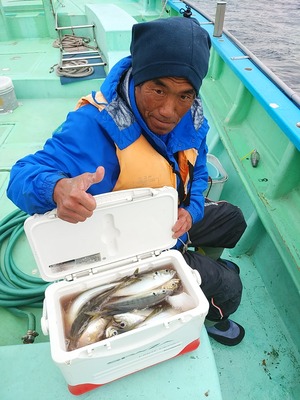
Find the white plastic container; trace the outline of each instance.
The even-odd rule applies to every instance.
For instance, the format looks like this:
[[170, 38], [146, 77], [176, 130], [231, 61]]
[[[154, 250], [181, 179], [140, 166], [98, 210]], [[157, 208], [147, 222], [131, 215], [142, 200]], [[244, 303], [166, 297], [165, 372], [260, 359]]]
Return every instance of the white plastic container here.
[[[92, 217], [83, 223], [71, 224], [58, 219], [54, 211], [44, 215], [36, 215], [28, 218], [25, 223], [25, 231], [42, 276], [47, 281], [62, 280], [52, 284], [46, 289], [42, 321], [43, 330], [45, 334], [49, 333], [52, 357], [66, 379], [71, 393], [80, 394], [109, 382], [197, 348], [201, 329], [208, 310], [208, 302], [199, 286], [201, 282], [199, 274], [192, 270], [186, 263], [180, 252], [175, 250], [163, 251], [172, 247], [177, 242], [172, 237], [172, 228], [177, 218], [177, 194], [176, 189], [166, 187], [159, 189], [136, 189], [117, 192], [96, 196], [97, 207]], [[157, 321], [110, 338], [70, 351], [66, 348], [66, 344], [61, 303], [66, 297], [105, 283], [112, 282], [134, 273], [137, 268], [140, 273], [170, 267], [175, 269], [185, 291], [193, 302], [189, 309], [161, 321]]]
[[18, 107], [18, 103], [16, 98], [13, 84], [11, 78], [4, 76], [0, 76], [0, 113], [6, 113], [11, 112]]
[[211, 154], [207, 154], [207, 165], [209, 177], [208, 187], [204, 194], [207, 197], [212, 200], [217, 201], [219, 200], [225, 183], [228, 179], [228, 175], [218, 159], [218, 158]]

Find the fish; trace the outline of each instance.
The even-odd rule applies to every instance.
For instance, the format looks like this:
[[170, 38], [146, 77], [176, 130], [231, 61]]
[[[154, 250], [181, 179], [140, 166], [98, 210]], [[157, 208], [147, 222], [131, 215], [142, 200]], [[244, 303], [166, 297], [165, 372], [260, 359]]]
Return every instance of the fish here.
[[109, 319], [104, 318], [100, 316], [94, 316], [89, 322], [86, 328], [81, 335], [81, 336], [76, 339], [76, 341], [71, 341], [69, 345], [69, 350], [73, 350], [79, 348], [95, 343], [101, 340], [104, 336], [106, 328], [109, 322]]
[[109, 324], [107, 325], [105, 333], [106, 338], [114, 336], [119, 334], [133, 329], [143, 322], [152, 315], [154, 315], [160, 312], [162, 308], [157, 306], [156, 308], [136, 309], [130, 312], [115, 314]]
[[74, 320], [71, 326], [70, 331], [68, 335], [68, 340], [72, 343], [76, 342], [79, 337], [80, 337], [87, 327], [92, 318], [101, 314], [101, 311], [107, 302], [109, 302], [114, 293], [119, 289], [135, 281], [137, 272], [136, 271], [133, 275], [127, 276], [124, 278], [116, 285], [112, 288], [103, 292], [100, 294], [95, 296], [82, 307], [81, 308], [79, 313]]
[[118, 326], [117, 328], [114, 324], [110, 325], [106, 328], [105, 333], [105, 337], [108, 338], [109, 338], [119, 335], [120, 332], [119, 331]]
[[95, 287], [84, 291], [77, 296], [71, 301], [69, 306], [66, 311], [64, 320], [65, 324], [67, 330], [69, 330], [76, 317], [78, 316], [82, 308], [88, 304], [91, 300], [93, 298], [115, 287], [119, 283], [117, 282], [110, 283]]
[[164, 300], [168, 296], [172, 295], [179, 287], [180, 283], [180, 279], [174, 278], [169, 281], [163, 285], [153, 290], [148, 291], [139, 293], [131, 296], [117, 297], [112, 296], [109, 302], [107, 302], [103, 311], [105, 315], [105, 313], [108, 315], [112, 313], [124, 312], [128, 312], [137, 309], [141, 309], [154, 306], [158, 304]]
[[[171, 269], [161, 269], [159, 270], [153, 271], [141, 274], [138, 274], [138, 270], [134, 272], [135, 281], [118, 289], [118, 291], [114, 293], [114, 296], [124, 296], [136, 294], [144, 291], [151, 290], [165, 283], [175, 276], [176, 271]], [[66, 310], [64, 320], [66, 330], [69, 331], [74, 321], [81, 311], [83, 309], [89, 307], [92, 299], [113, 288], [121, 282], [117, 281], [92, 288], [81, 293], [71, 302], [69, 308]]]
[[180, 311], [174, 308], [168, 304], [164, 304], [161, 308], [161, 310], [159, 313], [150, 315], [144, 322], [139, 325], [139, 327], [141, 327], [151, 324], [159, 322], [164, 321], [168, 318], [180, 313]]
[[[110, 337], [121, 331], [132, 329], [148, 317], [152, 313], [148, 311], [143, 320], [139, 315], [139, 320], [133, 321], [133, 315], [131, 315], [131, 320], [118, 320], [118, 316], [111, 323], [107, 322], [104, 335], [102, 331], [98, 335], [92, 334], [89, 331], [99, 324], [109, 320], [116, 314], [127, 313], [137, 309], [148, 309], [159, 304], [168, 296], [172, 295], [178, 288], [180, 284], [180, 279], [176, 278], [168, 278], [176, 276], [176, 271], [169, 269], [163, 269], [140, 274], [137, 269], [132, 275], [124, 277], [120, 281], [108, 284], [101, 287], [90, 289], [80, 294], [71, 305], [69, 309], [69, 315], [65, 319], [65, 324], [70, 326], [69, 330], [66, 336], [69, 344], [69, 349], [77, 348], [78, 344], [90, 342], [96, 337], [96, 341], [101, 339], [102, 335]], [[156, 308], [155, 313], [158, 312]]]
[[174, 269], [164, 269], [160, 269], [136, 275], [137, 281], [120, 289], [114, 293], [114, 297], [121, 297], [126, 296], [135, 295], [142, 292], [149, 291], [156, 288], [161, 286], [169, 281], [176, 276], [176, 272]]

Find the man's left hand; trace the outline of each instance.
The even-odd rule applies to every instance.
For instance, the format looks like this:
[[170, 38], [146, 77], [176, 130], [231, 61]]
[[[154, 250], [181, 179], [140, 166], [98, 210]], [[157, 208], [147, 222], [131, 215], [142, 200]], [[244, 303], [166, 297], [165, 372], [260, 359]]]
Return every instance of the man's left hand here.
[[177, 221], [172, 229], [173, 233], [173, 238], [177, 238], [181, 236], [190, 230], [192, 226], [192, 218], [189, 212], [182, 208], [178, 208], [178, 217]]

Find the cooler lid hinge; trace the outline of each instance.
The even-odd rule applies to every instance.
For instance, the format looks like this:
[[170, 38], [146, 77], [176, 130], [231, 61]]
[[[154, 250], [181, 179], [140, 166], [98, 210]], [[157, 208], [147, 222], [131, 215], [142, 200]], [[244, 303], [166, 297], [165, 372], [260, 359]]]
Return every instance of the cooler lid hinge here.
[[137, 256], [137, 261], [139, 261], [154, 257], [158, 256], [161, 252], [162, 251], [149, 251], [151, 252], [144, 253]]

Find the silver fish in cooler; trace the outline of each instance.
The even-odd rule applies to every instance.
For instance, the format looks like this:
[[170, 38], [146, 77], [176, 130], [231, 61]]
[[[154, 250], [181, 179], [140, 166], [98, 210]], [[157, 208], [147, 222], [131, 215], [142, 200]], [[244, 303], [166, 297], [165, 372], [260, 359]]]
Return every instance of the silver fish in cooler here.
[[104, 313], [109, 312], [109, 310], [114, 313], [123, 312], [127, 312], [136, 309], [141, 309], [154, 306], [160, 303], [168, 297], [172, 295], [179, 287], [180, 283], [180, 279], [174, 278], [165, 284], [153, 290], [151, 290], [130, 296], [118, 297], [112, 297], [110, 301], [106, 303], [105, 307], [103, 309]]
[[127, 286], [120, 289], [114, 293], [114, 297], [118, 297], [134, 295], [157, 288], [163, 285], [175, 277], [176, 271], [173, 269], [164, 268], [166, 269], [160, 269], [144, 273], [138, 274], [136, 276], [137, 280], [133, 283]]
[[71, 328], [72, 324], [82, 309], [87, 306], [92, 299], [111, 289], [115, 288], [118, 282], [110, 283], [92, 288], [84, 291], [77, 296], [71, 301], [65, 313], [65, 325], [67, 329]]
[[[171, 277], [176, 276], [176, 271], [169, 269], [162, 269], [139, 274], [137, 269], [132, 275], [124, 277], [119, 281], [88, 290], [77, 296], [67, 311], [65, 317], [65, 325], [67, 342], [69, 351], [73, 350], [86, 344], [91, 344], [104, 338], [113, 336], [120, 331], [130, 330], [146, 320], [152, 313], [156, 314], [160, 311], [159, 304], [177, 291], [181, 283], [180, 279]], [[120, 314], [131, 313], [127, 315], [127, 319], [120, 320]], [[139, 314], [133, 310], [140, 310]], [[78, 313], [75, 318], [76, 309]], [[85, 298], [87, 302], [83, 304]]]
[[69, 346], [69, 350], [72, 350], [83, 347], [101, 340], [103, 338], [108, 322], [109, 324], [109, 319], [105, 318], [101, 316], [94, 316], [89, 322], [86, 328], [81, 335], [81, 336], [76, 339], [76, 342], [72, 341], [70, 342]]
[[[103, 307], [108, 303], [115, 292], [128, 284], [132, 283], [135, 279], [135, 274], [128, 276], [124, 278], [116, 285], [111, 289], [105, 291], [89, 300], [80, 310], [79, 314], [76, 317], [72, 323], [67, 335], [70, 344], [69, 347], [74, 347], [74, 343], [77, 343], [78, 339], [82, 334], [88, 326], [93, 317], [98, 315], [99, 316]], [[66, 329], [67, 327], [65, 323]]]
[[153, 315], [160, 312], [162, 308], [158, 306], [155, 308], [137, 309], [130, 312], [122, 313], [114, 315], [111, 320], [108, 324], [106, 328], [105, 333], [106, 338], [118, 335], [118, 334], [126, 332], [135, 328], [139, 326], [140, 324]]

